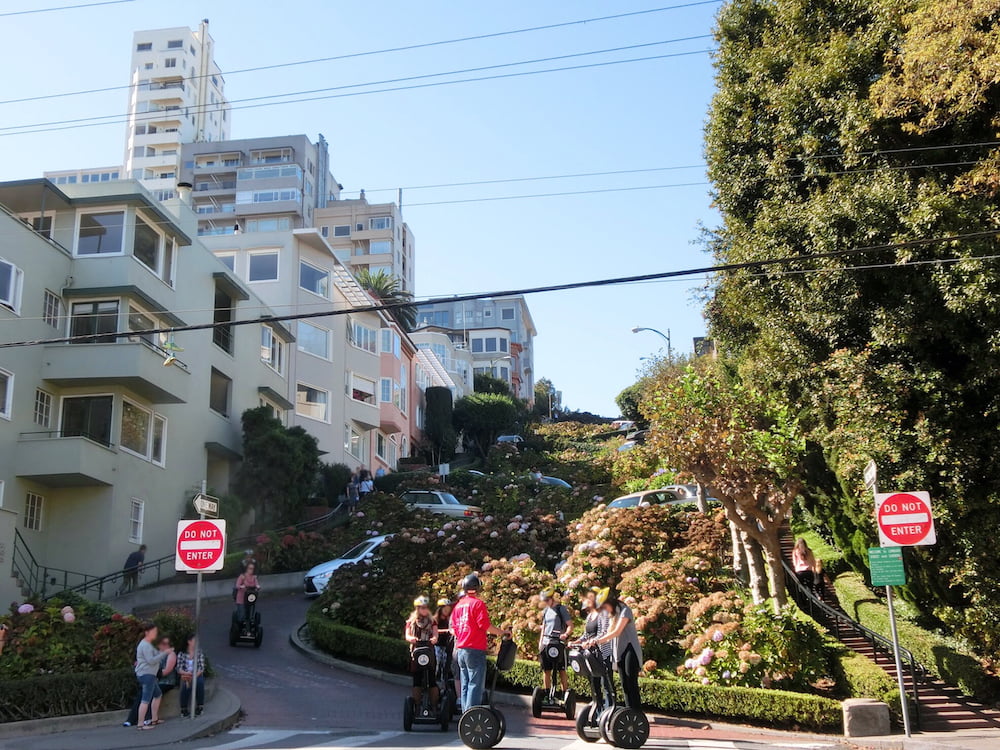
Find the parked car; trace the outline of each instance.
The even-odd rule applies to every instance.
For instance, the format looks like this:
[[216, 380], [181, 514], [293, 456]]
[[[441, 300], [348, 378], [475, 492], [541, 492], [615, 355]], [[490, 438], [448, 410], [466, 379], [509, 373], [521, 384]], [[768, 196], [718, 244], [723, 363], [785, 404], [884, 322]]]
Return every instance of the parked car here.
[[617, 449], [618, 452], [625, 452], [631, 450], [638, 444], [634, 441], [627, 441], [620, 445]]
[[408, 506], [414, 507], [437, 514], [460, 518], [465, 517], [477, 517], [483, 515], [482, 507], [464, 504], [451, 493], [437, 490], [412, 490], [402, 493], [401, 498]]
[[566, 489], [572, 489], [572, 485], [564, 480], [557, 477], [543, 475], [539, 481], [541, 484], [546, 485], [560, 487]]
[[364, 540], [337, 558], [317, 565], [310, 569], [304, 576], [304, 590], [307, 597], [317, 596], [324, 591], [333, 573], [344, 566], [358, 563], [374, 556], [375, 552], [383, 542], [389, 539], [393, 535], [381, 535]]
[[517, 445], [523, 444], [524, 440], [522, 436], [518, 435], [502, 435], [497, 438], [496, 442], [497, 444], [510, 443]]
[[628, 433], [626, 436], [626, 440], [640, 445], [644, 443], [650, 434], [650, 430], [638, 430]]
[[621, 431], [632, 431], [635, 427], [635, 422], [631, 420], [615, 420], [611, 422], [611, 429]]
[[486, 473], [479, 470], [469, 469], [467, 473], [475, 476], [482, 477], [483, 477], [488, 475]]
[[676, 492], [666, 489], [658, 489], [633, 493], [617, 498], [608, 504], [608, 508], [630, 508], [642, 505], [664, 505], [687, 504], [694, 503], [693, 499], [686, 499], [679, 496]]

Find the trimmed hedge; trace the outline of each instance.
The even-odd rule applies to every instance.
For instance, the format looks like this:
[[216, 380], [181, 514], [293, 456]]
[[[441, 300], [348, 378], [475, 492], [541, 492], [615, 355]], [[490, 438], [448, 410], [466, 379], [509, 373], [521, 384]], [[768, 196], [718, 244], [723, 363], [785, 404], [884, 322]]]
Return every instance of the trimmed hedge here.
[[[943, 637], [908, 621], [896, 618], [901, 645], [911, 651], [917, 660], [943, 680], [982, 701], [989, 703], [1000, 699], [1000, 680], [986, 673], [978, 658], [961, 651]], [[887, 606], [867, 586], [860, 575], [853, 573], [844, 573], [836, 578], [834, 585], [840, 603], [845, 612], [865, 626], [887, 638], [892, 637]]]
[[831, 661], [839, 693], [845, 697], [858, 697], [871, 698], [887, 703], [892, 711], [897, 717], [901, 716], [900, 696], [898, 686], [894, 678], [869, 658], [838, 645], [838, 648]]
[[25, 679], [0, 682], [0, 722], [9, 722], [83, 714], [88, 714], [125, 708], [129, 706], [136, 692], [137, 684], [133, 669], [122, 669], [94, 672], [44, 675]]
[[[640, 689], [645, 703], [652, 708], [668, 712], [730, 719], [772, 726], [793, 727], [817, 731], [839, 732], [841, 727], [841, 706], [839, 701], [813, 695], [752, 688], [706, 686], [671, 680], [640, 679]], [[406, 669], [409, 661], [408, 648], [403, 640], [385, 637], [333, 622], [314, 605], [306, 616], [311, 638], [316, 646], [334, 655], [382, 665], [402, 671]], [[510, 671], [501, 676], [497, 682], [514, 688], [529, 689], [541, 685], [540, 667], [538, 662], [518, 660]], [[590, 683], [572, 672], [568, 672], [572, 689], [582, 695], [590, 695]]]

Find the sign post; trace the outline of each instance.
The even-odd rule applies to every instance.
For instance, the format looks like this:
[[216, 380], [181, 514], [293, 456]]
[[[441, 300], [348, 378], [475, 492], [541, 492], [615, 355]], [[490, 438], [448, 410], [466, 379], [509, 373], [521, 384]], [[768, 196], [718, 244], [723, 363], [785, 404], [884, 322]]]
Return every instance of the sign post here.
[[193, 638], [195, 645], [194, 653], [188, 655], [192, 662], [192, 684], [189, 713], [192, 720], [196, 717], [197, 651], [200, 647], [200, 617], [203, 583], [203, 573], [221, 570], [224, 566], [226, 546], [226, 520], [206, 520], [206, 514], [218, 515], [218, 499], [206, 494], [206, 484], [203, 480], [201, 491], [192, 501], [199, 516], [198, 521], [184, 520], [178, 522], [175, 556], [175, 570], [197, 574], [194, 623], [195, 632]]

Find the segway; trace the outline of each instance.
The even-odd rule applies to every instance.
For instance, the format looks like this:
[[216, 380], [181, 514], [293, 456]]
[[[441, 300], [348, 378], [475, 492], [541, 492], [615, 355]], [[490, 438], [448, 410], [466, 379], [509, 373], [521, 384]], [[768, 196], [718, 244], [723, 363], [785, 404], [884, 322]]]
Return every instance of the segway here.
[[459, 737], [466, 746], [475, 750], [484, 750], [494, 747], [502, 741], [506, 732], [506, 721], [502, 713], [493, 707], [493, 698], [498, 673], [508, 671], [513, 667], [516, 657], [517, 647], [510, 638], [504, 638], [501, 642], [496, 659], [495, 669], [490, 690], [487, 694], [487, 705], [467, 707], [459, 721]]
[[[569, 665], [573, 672], [588, 679], [592, 686], [592, 701], [580, 711], [576, 718], [576, 730], [579, 737], [585, 742], [592, 743], [601, 738], [600, 724], [602, 716], [615, 708], [615, 697], [613, 687], [607, 683], [608, 677], [607, 664], [601, 656], [599, 649], [589, 649], [576, 644], [568, 650]], [[599, 680], [606, 690], [600, 690], [594, 687], [594, 680]]]
[[437, 671], [436, 678], [442, 700], [446, 697], [449, 701], [452, 719], [458, 715], [460, 708], [456, 687], [456, 683], [453, 669], [452, 648], [443, 648], [439, 645], [436, 649], [437, 663]]
[[[553, 670], [551, 687], [547, 690], [539, 687], [534, 688], [532, 695], [532, 714], [534, 718], [541, 718], [544, 712], [554, 712], [564, 715], [566, 719], [574, 720], [576, 704], [572, 691], [567, 690], [564, 694], [560, 694], [556, 687], [556, 670]], [[544, 647], [545, 654], [554, 662], [562, 661], [565, 669], [566, 661], [566, 648], [564, 642], [556, 636], [549, 636], [548, 642]]]
[[412, 655], [414, 666], [421, 669], [423, 674], [423, 684], [421, 688], [421, 699], [419, 706], [410, 695], [404, 701], [403, 725], [406, 732], [412, 731], [413, 725], [434, 725], [442, 731], [448, 730], [453, 710], [450, 696], [445, 692], [440, 692], [437, 706], [432, 704], [431, 689], [435, 685], [436, 663], [434, 647], [427, 641], [420, 641], [415, 645]]
[[256, 602], [258, 598], [258, 587], [246, 587], [244, 603], [246, 615], [245, 620], [240, 620], [238, 613], [235, 609], [232, 615], [229, 633], [229, 646], [235, 646], [241, 643], [252, 643], [255, 648], [259, 648], [262, 642], [263, 634], [260, 613], [256, 612]]

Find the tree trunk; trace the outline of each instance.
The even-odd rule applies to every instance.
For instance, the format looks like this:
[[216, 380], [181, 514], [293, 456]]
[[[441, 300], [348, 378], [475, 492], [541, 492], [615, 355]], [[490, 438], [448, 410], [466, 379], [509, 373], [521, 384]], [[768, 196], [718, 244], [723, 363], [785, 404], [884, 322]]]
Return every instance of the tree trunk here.
[[704, 513], [708, 513], [708, 508], [707, 495], [705, 485], [699, 482], [697, 485], [697, 490], [696, 501], [699, 512]]
[[777, 527], [765, 531], [766, 541], [762, 544], [767, 567], [767, 575], [769, 588], [776, 612], [787, 603], [785, 574], [781, 559], [781, 552]]
[[733, 559], [733, 567], [735, 576], [743, 585], [747, 585], [748, 581], [748, 575], [746, 553], [741, 537], [740, 531], [732, 521], [729, 521], [729, 526]]
[[740, 532], [746, 557], [750, 591], [754, 604], [762, 604], [768, 599], [768, 582], [762, 550], [760, 543], [746, 532]]

